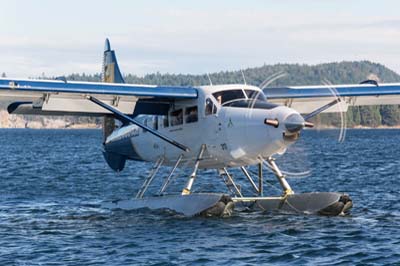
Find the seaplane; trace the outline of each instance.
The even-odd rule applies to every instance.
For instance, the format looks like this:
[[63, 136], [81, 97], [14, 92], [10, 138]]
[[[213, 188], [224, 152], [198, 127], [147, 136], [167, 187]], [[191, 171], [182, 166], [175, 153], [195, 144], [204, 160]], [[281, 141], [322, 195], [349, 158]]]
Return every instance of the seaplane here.
[[[115, 52], [106, 38], [103, 59], [102, 82], [72, 82], [62, 77], [52, 80], [14, 79], [0, 78], [0, 100], [10, 102], [7, 109], [10, 114], [95, 116], [103, 118], [103, 134], [102, 153], [109, 167], [117, 172], [123, 171], [128, 160], [149, 162], [154, 164], [133, 198], [103, 203], [104, 208], [130, 210], [146, 208], [154, 210], [166, 209], [188, 216], [230, 216], [234, 211], [253, 210], [270, 212], [277, 211], [318, 214], [335, 216], [348, 214], [353, 205], [349, 195], [337, 192], [321, 192], [295, 193], [288, 181], [285, 172], [280, 169], [275, 160], [276, 156], [284, 154], [287, 148], [298, 140], [303, 130], [314, 126], [310, 119], [324, 112], [346, 112], [349, 106], [400, 104], [400, 83], [381, 84], [372, 80], [367, 80], [359, 84], [282, 87], [269, 87], [266, 81], [259, 86], [243, 84], [192, 86], [187, 87], [154, 85], [126, 84], [119, 68]], [[213, 169], [217, 178], [207, 182], [225, 182], [226, 190], [195, 193], [194, 189], [196, 178], [202, 169]], [[276, 177], [281, 189], [280, 195], [264, 195], [264, 169], [268, 169]], [[191, 173], [178, 178], [187, 178], [184, 186], [179, 189], [180, 193], [165, 193], [176, 176], [176, 170], [185, 167]], [[145, 195], [162, 167], [169, 167], [168, 174], [160, 177], [162, 182], [157, 194]], [[253, 192], [246, 196], [230, 171], [235, 168], [239, 169], [243, 179]], [[251, 166], [257, 171], [248, 171]]]

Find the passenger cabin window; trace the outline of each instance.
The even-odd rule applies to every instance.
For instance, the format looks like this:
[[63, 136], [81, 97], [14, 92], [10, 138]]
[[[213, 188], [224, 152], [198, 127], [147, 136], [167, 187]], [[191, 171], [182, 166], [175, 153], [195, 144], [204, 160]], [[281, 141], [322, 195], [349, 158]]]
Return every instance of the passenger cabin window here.
[[162, 121], [164, 129], [165, 128], [169, 127], [169, 118], [166, 114], [166, 116], [162, 116]]
[[246, 99], [246, 97], [243, 92], [244, 91], [240, 89], [238, 90], [230, 90], [213, 93], [213, 95], [217, 100], [219, 104], [223, 105], [230, 102], [241, 99]]
[[205, 111], [205, 115], [209, 115], [214, 114], [216, 113], [217, 109], [215, 105], [210, 98], [207, 98], [206, 101]]
[[198, 120], [198, 110], [197, 106], [192, 106], [194, 107], [187, 107], [185, 112], [186, 118], [186, 123], [190, 123], [197, 122]]
[[155, 116], [153, 118], [153, 128], [154, 130], [158, 130], [158, 118], [159, 117]]
[[174, 126], [183, 124], [183, 110], [181, 109], [177, 110], [176, 110], [172, 112], [171, 113], [171, 126]]

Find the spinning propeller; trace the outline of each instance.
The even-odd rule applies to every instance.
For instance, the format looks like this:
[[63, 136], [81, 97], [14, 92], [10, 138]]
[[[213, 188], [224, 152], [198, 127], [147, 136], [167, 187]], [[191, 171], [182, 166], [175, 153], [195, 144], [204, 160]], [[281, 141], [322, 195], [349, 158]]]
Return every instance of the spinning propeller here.
[[[296, 133], [300, 131], [304, 128], [313, 128], [314, 126], [315, 125], [311, 122], [306, 121], [308, 120], [340, 102], [342, 101], [339, 97], [331, 102], [317, 109], [306, 115], [292, 114], [287, 117], [283, 122], [287, 131], [291, 133]], [[265, 119], [265, 124], [272, 126], [276, 128], [278, 127], [280, 122], [276, 119]]]
[[[284, 125], [285, 132], [284, 135], [289, 140], [297, 140], [300, 135], [301, 130], [305, 128], [314, 128], [314, 123], [310, 120], [325, 111], [334, 106], [338, 109], [340, 117], [340, 124], [338, 141], [339, 143], [344, 141], [346, 133], [346, 117], [341, 105], [342, 100], [338, 95], [336, 90], [329, 81], [325, 80], [322, 83], [327, 86], [332, 95], [333, 100], [323, 106], [322, 106], [307, 114], [300, 115], [298, 114], [291, 114], [282, 121], [278, 121], [277, 119], [265, 119], [264, 124], [277, 128], [278, 128], [280, 124]], [[289, 156], [295, 156], [290, 162], [290, 166], [296, 165], [294, 161], [299, 159], [302, 161], [307, 160], [301, 156], [305, 156], [306, 152], [302, 152], [297, 149], [305, 149], [300, 146], [291, 144], [293, 145], [288, 146], [289, 149], [282, 152], [282, 155], [287, 152]], [[278, 73], [273, 75], [260, 84], [261, 90], [266, 89], [270, 84], [278, 79], [286, 76], [287, 74], [279, 71]], [[311, 175], [311, 170], [304, 170], [306, 171], [296, 172], [282, 171], [283, 174], [288, 177], [305, 177]], [[303, 168], [308, 163], [301, 162], [296, 164]], [[266, 162], [268, 161], [264, 161], [270, 171], [273, 167]], [[290, 149], [295, 150], [297, 152], [291, 152]]]

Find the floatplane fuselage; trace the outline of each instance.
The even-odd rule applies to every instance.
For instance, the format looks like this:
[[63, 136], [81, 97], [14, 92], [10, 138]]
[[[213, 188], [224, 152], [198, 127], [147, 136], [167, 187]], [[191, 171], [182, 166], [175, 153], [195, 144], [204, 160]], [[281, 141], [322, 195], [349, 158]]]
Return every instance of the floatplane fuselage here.
[[[206, 168], [217, 169], [227, 167], [236, 167], [259, 164], [261, 158], [268, 158], [275, 154], [284, 152], [287, 146], [293, 143], [297, 138], [304, 121], [298, 112], [290, 108], [267, 102], [263, 92], [258, 87], [240, 84], [238, 85], [223, 85], [198, 87], [198, 98], [194, 100], [181, 101], [170, 108], [166, 115], [143, 115], [136, 118], [142, 123], [188, 147], [189, 151], [185, 152], [156, 137], [145, 130], [135, 125], [131, 125], [117, 129], [105, 140], [105, 151], [112, 153], [119, 154], [129, 159], [156, 162], [160, 157], [164, 157], [164, 165], [173, 166], [179, 156], [183, 154], [182, 164], [190, 167], [194, 164], [202, 145], [206, 145], [206, 152], [199, 164], [199, 168]], [[297, 130], [292, 128], [287, 129], [284, 123], [278, 123], [274, 126], [268, 126], [265, 120], [281, 121], [292, 120], [296, 118], [300, 121]]]

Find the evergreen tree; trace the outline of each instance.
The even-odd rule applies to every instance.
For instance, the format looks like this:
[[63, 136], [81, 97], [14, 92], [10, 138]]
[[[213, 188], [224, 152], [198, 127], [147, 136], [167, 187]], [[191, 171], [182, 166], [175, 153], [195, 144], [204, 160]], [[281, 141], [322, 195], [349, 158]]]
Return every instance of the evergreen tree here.
[[361, 125], [365, 126], [374, 127], [381, 125], [382, 119], [382, 118], [379, 111], [380, 110], [380, 106], [362, 106], [364, 107], [360, 107], [361, 115]]
[[345, 118], [347, 123], [347, 127], [352, 127], [356, 125], [354, 121], [354, 112], [353, 108], [348, 108], [346, 115], [345, 113]]
[[349, 107], [349, 109], [353, 110], [353, 125], [360, 125], [361, 123], [361, 119], [360, 110], [359, 106], [355, 106], [353, 107]]
[[392, 126], [400, 124], [400, 110], [398, 106], [381, 106], [380, 109], [380, 113], [382, 117], [382, 124], [390, 126]]

